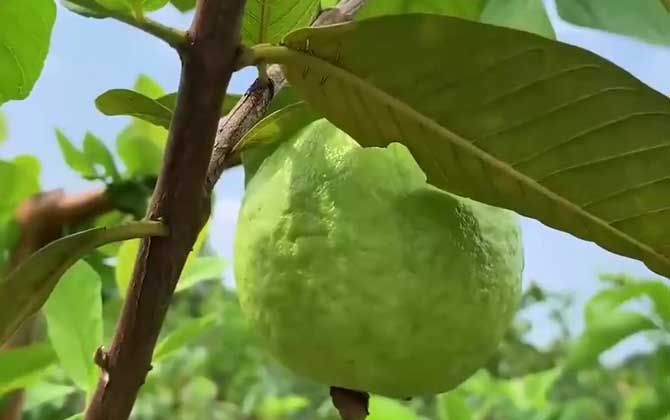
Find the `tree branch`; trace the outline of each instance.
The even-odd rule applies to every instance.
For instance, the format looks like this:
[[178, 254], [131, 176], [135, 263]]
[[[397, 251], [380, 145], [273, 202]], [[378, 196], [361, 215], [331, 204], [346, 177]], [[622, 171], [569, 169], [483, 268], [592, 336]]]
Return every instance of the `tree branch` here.
[[[228, 115], [220, 119], [215, 141], [214, 149], [207, 176], [206, 189], [211, 192], [224, 170], [236, 164], [236, 157], [232, 152], [243, 137], [266, 113], [274, 97], [287, 83], [279, 65], [273, 65], [268, 68], [269, 83], [263, 83], [262, 78], [257, 79], [237, 103]], [[367, 0], [342, 0], [336, 7], [323, 11], [314, 22], [313, 27], [345, 22], [351, 20], [353, 15], [364, 6]]]
[[239, 51], [241, 17], [245, 0], [198, 0], [194, 20], [187, 34], [187, 43], [180, 51], [182, 70], [177, 104], [170, 129], [163, 166], [153, 196], [148, 215], [149, 219], [161, 219], [170, 229], [169, 237], [143, 240], [137, 257], [132, 280], [110, 350], [98, 357], [103, 372], [85, 415], [86, 420], [123, 420], [128, 418], [139, 390], [151, 366], [152, 353], [178, 279], [186, 259], [200, 230], [208, 218], [210, 210], [210, 194], [204, 188], [207, 169], [211, 155], [219, 112]]

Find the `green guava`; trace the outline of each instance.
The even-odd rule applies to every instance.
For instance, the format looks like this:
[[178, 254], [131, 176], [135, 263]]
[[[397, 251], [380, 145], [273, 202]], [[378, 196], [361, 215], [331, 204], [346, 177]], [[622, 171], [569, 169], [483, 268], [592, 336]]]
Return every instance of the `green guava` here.
[[519, 228], [514, 213], [444, 192], [426, 183], [425, 175], [404, 146], [394, 143], [385, 148], [361, 148], [353, 139], [323, 119], [306, 127], [297, 135], [275, 147], [265, 159], [244, 157], [248, 172], [256, 171], [248, 180], [239, 216], [234, 247], [234, 270], [241, 306], [271, 354], [280, 362], [297, 373], [325, 384], [400, 398], [450, 390], [469, 377], [491, 357], [512, 318], [519, 296], [523, 259]]

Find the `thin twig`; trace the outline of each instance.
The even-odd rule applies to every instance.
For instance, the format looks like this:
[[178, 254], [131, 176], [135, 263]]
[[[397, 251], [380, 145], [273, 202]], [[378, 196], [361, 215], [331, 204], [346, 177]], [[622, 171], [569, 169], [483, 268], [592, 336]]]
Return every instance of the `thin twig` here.
[[[220, 119], [213, 152], [208, 171], [206, 187], [211, 192], [224, 170], [234, 165], [236, 156], [231, 152], [244, 136], [266, 113], [274, 97], [286, 84], [286, 79], [278, 65], [273, 65], [268, 68], [269, 84], [257, 79], [237, 103], [228, 115]], [[364, 6], [367, 0], [342, 0], [336, 7], [323, 11], [314, 22], [312, 26], [320, 26], [345, 22], [351, 20], [353, 15]]]
[[170, 236], [163, 238], [151, 238], [143, 241], [138, 254], [131, 282], [113, 341], [107, 354], [98, 354], [98, 360], [105, 360], [103, 372], [85, 414], [85, 420], [126, 420], [130, 414], [140, 388], [150, 368], [153, 351], [173, 293], [187, 257], [199, 233], [210, 215], [210, 195], [204, 188], [207, 169], [211, 155], [220, 108], [239, 52], [241, 19], [245, 0], [198, 0], [194, 19], [185, 44], [179, 51], [182, 61], [182, 71], [177, 104], [170, 128], [163, 165], [152, 199], [148, 215], [151, 220], [161, 219], [169, 228]]

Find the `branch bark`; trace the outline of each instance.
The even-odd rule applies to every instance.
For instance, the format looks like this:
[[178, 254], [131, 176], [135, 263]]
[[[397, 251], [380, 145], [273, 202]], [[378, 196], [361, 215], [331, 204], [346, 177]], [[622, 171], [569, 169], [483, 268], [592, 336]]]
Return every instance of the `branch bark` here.
[[[208, 170], [206, 186], [208, 192], [212, 190], [220, 178], [224, 170], [236, 164], [236, 157], [232, 152], [250, 128], [263, 118], [275, 96], [287, 83], [280, 66], [274, 64], [268, 68], [269, 83], [265, 83], [258, 78], [236, 104], [228, 115], [220, 119], [215, 141], [214, 149]], [[351, 20], [353, 15], [364, 6], [367, 0], [342, 0], [333, 8], [324, 10], [315, 21], [312, 26], [320, 26], [345, 22]]]
[[187, 256], [199, 232], [208, 218], [210, 210], [210, 194], [205, 188], [205, 178], [212, 150], [219, 112], [239, 51], [241, 18], [245, 0], [198, 0], [193, 23], [187, 34], [187, 44], [181, 48], [182, 70], [177, 103], [168, 138], [163, 166], [152, 199], [148, 215], [148, 219], [159, 219], [168, 225], [171, 234], [165, 238], [152, 238], [143, 241], [138, 254], [132, 280], [113, 342], [108, 353], [97, 354], [102, 373], [85, 416], [86, 420], [122, 420], [128, 418], [139, 390], [151, 366], [151, 358], [169, 303]]
[[[38, 194], [24, 201], [16, 211], [15, 218], [20, 227], [21, 236], [17, 245], [10, 256], [10, 270], [18, 265], [39, 249], [60, 237], [63, 228], [78, 224], [88, 219], [105, 213], [113, 209], [113, 205], [104, 189], [95, 189], [81, 194], [67, 195], [61, 190], [56, 190]], [[17, 390], [8, 395], [6, 404], [0, 412], [0, 420], [21, 420], [24, 401], [24, 390]], [[24, 325], [1, 349], [5, 349], [21, 347], [29, 344], [36, 338], [35, 323], [32, 319]]]

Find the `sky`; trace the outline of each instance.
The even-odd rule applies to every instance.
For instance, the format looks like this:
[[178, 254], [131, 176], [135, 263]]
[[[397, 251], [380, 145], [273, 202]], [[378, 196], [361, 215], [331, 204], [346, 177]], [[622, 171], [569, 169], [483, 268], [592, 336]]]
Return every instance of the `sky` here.
[[[9, 158], [21, 154], [35, 154], [42, 163], [42, 185], [44, 189], [61, 188], [74, 192], [90, 188], [90, 183], [82, 180], [63, 163], [53, 130], [60, 127], [73, 141], [80, 144], [86, 131], [91, 131], [106, 142], [113, 151], [116, 134], [129, 122], [126, 117], [109, 117], [97, 112], [93, 100], [101, 93], [110, 88], [130, 88], [139, 74], [144, 73], [160, 83], [168, 91], [176, 91], [179, 74], [179, 62], [175, 52], [160, 41], [115, 21], [88, 19], [73, 14], [59, 6], [49, 54], [41, 77], [28, 100], [6, 103], [1, 110], [7, 117], [10, 133], [9, 141], [0, 147], [0, 158]], [[534, 281], [552, 291], [574, 292], [578, 303], [582, 303], [598, 289], [597, 272], [624, 272], [638, 276], [656, 277], [640, 263], [610, 253], [595, 245], [549, 228], [536, 221], [523, 218], [522, 223], [525, 254], [524, 284]], [[628, 38], [573, 26], [557, 19], [554, 4], [548, 3], [548, 9], [559, 40], [586, 48], [621, 66], [650, 86], [666, 94], [670, 94], [670, 49], [651, 45]], [[232, 262], [232, 240], [243, 187], [243, 174], [238, 168], [225, 172], [217, 187], [212, 232], [212, 247]], [[167, 24], [186, 29], [192, 16], [167, 7], [151, 16]], [[255, 77], [255, 70], [246, 69], [235, 74], [229, 88], [231, 92], [243, 92]], [[531, 332], [531, 340], [537, 343], [547, 343], [554, 333], [544, 322]], [[638, 338], [621, 345], [622, 349], [645, 345]], [[577, 331], [581, 324], [580, 312], [570, 314]], [[531, 311], [528, 316], [532, 319], [542, 318], [542, 314]]]

